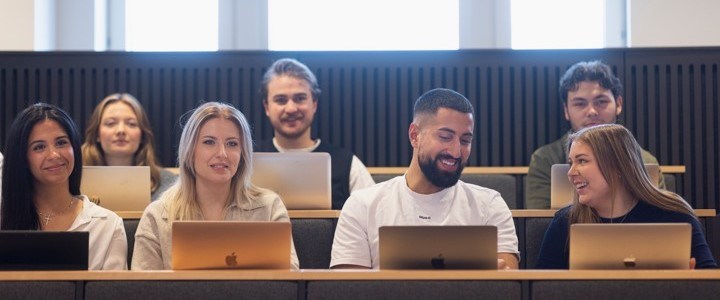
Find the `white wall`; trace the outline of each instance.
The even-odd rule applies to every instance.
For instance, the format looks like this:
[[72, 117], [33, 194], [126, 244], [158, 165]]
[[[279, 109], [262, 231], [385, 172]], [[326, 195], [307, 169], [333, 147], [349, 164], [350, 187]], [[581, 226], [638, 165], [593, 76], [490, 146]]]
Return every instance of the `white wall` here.
[[[106, 44], [110, 50], [124, 50], [124, 27], [122, 21], [124, 14], [124, 0], [4, 0], [0, 0], [0, 51], [65, 50], [79, 50], [83, 51], [102, 50]], [[696, 0], [690, 1], [668, 0], [606, 0], [608, 13], [606, 20], [606, 44], [610, 47], [661, 47], [720, 46], [720, 0]], [[510, 23], [509, 0], [460, 0], [460, 47], [464, 49], [497, 48], [510, 48]], [[220, 50], [267, 50], [267, 3], [263, 0], [220, 0]], [[105, 24], [98, 16], [97, 10], [104, 10], [104, 1], [108, 3], [107, 30], [102, 30]], [[96, 31], [109, 32], [107, 37]], [[627, 32], [625, 28], [625, 15], [627, 15]], [[627, 12], [623, 13], [621, 7], [627, 7]]]
[[695, 46], [720, 46], [720, 0], [694, 0], [690, 1], [670, 0], [628, 0], [629, 30], [629, 47], [672, 47]]
[[7, 51], [30, 51], [34, 50], [34, 43], [35, 31], [34, 21], [35, 5], [34, 1], [0, 0], [0, 49]]

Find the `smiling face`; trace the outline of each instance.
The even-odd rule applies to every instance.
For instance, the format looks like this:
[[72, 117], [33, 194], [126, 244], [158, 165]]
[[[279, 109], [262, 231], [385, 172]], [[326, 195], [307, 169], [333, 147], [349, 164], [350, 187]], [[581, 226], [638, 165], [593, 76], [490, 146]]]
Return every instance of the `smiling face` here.
[[310, 84], [304, 80], [289, 76], [281, 75], [270, 80], [267, 86], [268, 90], [268, 95], [267, 100], [264, 104], [266, 114], [270, 121], [275, 131], [275, 135], [283, 137], [287, 139], [295, 139], [305, 136], [310, 139], [310, 129], [317, 107], [317, 101], [313, 98]]
[[142, 132], [136, 115], [132, 108], [127, 104], [120, 101], [116, 101], [106, 106], [103, 111], [98, 134], [98, 141], [101, 145], [107, 161], [109, 162], [118, 160], [116, 158], [128, 160], [132, 158], [138, 150], [142, 137]]
[[617, 116], [622, 112], [622, 97], [615, 98], [610, 90], [603, 88], [597, 81], [583, 81], [577, 84], [577, 89], [568, 92], [567, 102], [564, 108], [565, 118], [569, 121], [573, 131], [577, 131], [583, 128], [601, 124], [612, 124], [616, 122]]
[[601, 171], [594, 153], [590, 147], [584, 143], [579, 141], [574, 141], [571, 145], [569, 152], [569, 162], [571, 166], [567, 174], [570, 181], [574, 187], [580, 203], [596, 209], [602, 207], [609, 206], [612, 201], [611, 190], [607, 181]]
[[30, 170], [34, 178], [35, 185], [68, 185], [68, 179], [72, 172], [74, 167], [74, 151], [71, 142], [67, 133], [57, 122], [50, 120], [45, 120], [36, 124], [33, 128], [29, 136], [28, 141], [27, 157]]
[[233, 177], [236, 173], [242, 156], [241, 136], [239, 127], [233, 122], [227, 119], [221, 118], [215, 118], [207, 121], [200, 128], [194, 149], [193, 164], [198, 184], [226, 184], [229, 186]]
[[419, 116], [418, 124], [412, 123], [410, 130], [410, 139], [417, 156], [418, 162], [424, 176], [435, 186], [441, 188], [446, 188], [456, 184], [468, 160], [471, 149], [473, 133], [473, 115], [446, 108], [439, 108], [435, 116]]

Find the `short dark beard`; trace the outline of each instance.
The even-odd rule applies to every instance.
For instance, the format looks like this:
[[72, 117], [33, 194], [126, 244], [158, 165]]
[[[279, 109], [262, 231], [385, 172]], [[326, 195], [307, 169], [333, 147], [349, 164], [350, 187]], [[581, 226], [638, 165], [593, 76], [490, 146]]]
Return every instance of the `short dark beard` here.
[[442, 154], [433, 159], [429, 158], [424, 160], [419, 158], [419, 165], [422, 172], [427, 179], [435, 186], [443, 189], [454, 186], [458, 181], [464, 168], [465, 164], [460, 161], [457, 170], [453, 172], [446, 172], [442, 171], [437, 167], [437, 163], [442, 159], [456, 159], [451, 156]]

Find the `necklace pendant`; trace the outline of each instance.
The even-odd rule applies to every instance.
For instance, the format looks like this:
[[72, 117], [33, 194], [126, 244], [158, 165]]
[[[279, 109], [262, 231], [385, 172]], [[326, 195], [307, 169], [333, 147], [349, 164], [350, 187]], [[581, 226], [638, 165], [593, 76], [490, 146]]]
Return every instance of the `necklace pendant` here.
[[51, 217], [50, 215], [45, 215], [43, 219], [44, 221], [44, 225], [48, 225], [49, 221], [50, 221]]

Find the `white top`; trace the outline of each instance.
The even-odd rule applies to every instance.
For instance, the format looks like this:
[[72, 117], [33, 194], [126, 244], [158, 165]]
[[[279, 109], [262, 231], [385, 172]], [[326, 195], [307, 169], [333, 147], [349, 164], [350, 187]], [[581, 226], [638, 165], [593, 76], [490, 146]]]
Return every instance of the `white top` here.
[[[364, 164], [357, 156], [353, 154], [349, 177], [349, 185], [350, 193], [360, 189], [374, 185], [375, 183], [371, 175]], [[278, 145], [275, 138], [273, 138], [273, 144], [278, 151], [279, 152], [313, 152], [320, 144], [321, 140], [318, 138], [313, 146], [307, 148], [289, 149], [283, 148]]]
[[498, 253], [511, 253], [519, 255], [517, 238], [511, 212], [498, 192], [490, 189], [458, 181], [456, 185], [434, 194], [426, 195], [416, 193], [409, 189], [403, 175], [357, 192], [349, 197], [342, 210], [335, 233], [330, 266], [347, 264], [379, 268], [378, 231], [380, 226], [391, 225], [492, 225], [498, 228]]
[[89, 239], [88, 266], [89, 270], [127, 270], [127, 239], [122, 218], [113, 212], [97, 205], [90, 201], [85, 195], [81, 195], [83, 208], [82, 210], [68, 230], [76, 232], [83, 231], [89, 232]]

